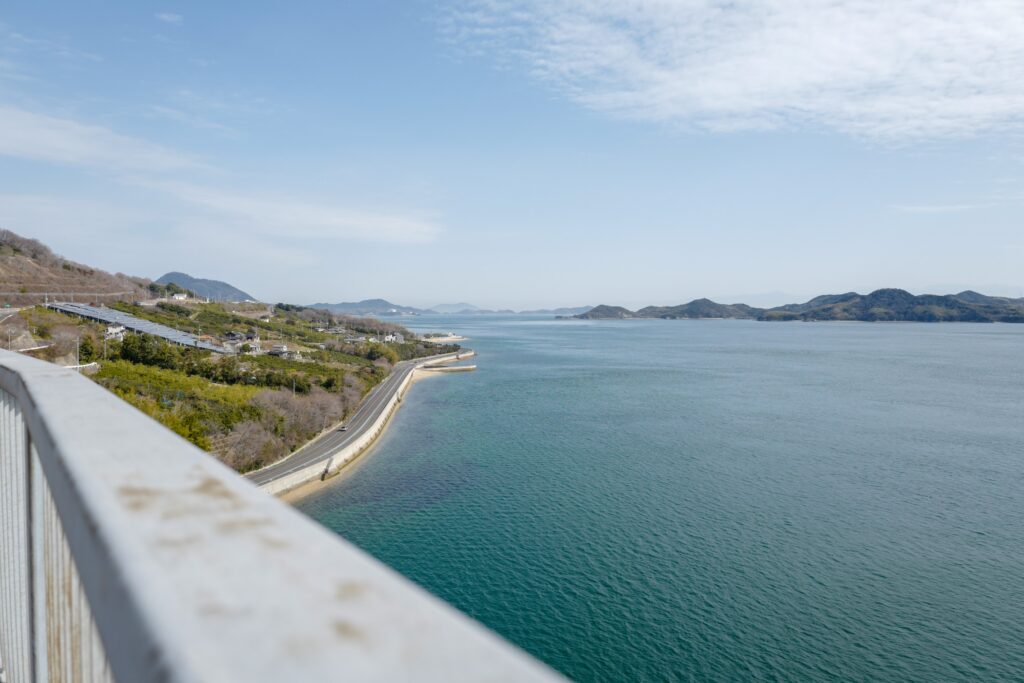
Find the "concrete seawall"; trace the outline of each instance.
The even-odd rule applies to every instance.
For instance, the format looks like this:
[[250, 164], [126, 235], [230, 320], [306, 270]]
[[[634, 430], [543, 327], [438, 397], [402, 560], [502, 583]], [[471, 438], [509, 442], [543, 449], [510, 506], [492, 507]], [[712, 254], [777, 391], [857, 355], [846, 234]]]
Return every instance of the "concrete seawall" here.
[[405, 377], [373, 423], [354, 441], [333, 454], [306, 467], [261, 485], [262, 490], [275, 495], [281, 495], [307, 483], [326, 478], [354, 460], [362, 453], [369, 448], [384, 430], [400, 403], [409, 386], [416, 381], [418, 374], [427, 375], [436, 373], [440, 368], [425, 371], [420, 369], [424, 366], [442, 363], [448, 363], [472, 357], [476, 354], [470, 349], [447, 358], [426, 361]]
[[466, 365], [462, 366], [453, 366], [449, 367], [441, 366], [425, 366], [421, 368], [417, 368], [414, 372], [414, 374], [420, 377], [429, 376], [435, 373], [449, 373], [474, 371], [476, 369], [476, 365]]

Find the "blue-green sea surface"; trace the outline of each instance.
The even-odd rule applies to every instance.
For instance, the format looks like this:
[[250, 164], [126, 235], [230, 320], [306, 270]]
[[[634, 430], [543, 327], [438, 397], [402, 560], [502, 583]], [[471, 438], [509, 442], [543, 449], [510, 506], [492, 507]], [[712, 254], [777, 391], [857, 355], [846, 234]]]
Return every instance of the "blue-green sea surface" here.
[[959, 324], [761, 323], [750, 321], [567, 321], [469, 316], [407, 319], [414, 328], [461, 332], [479, 352], [477, 372], [431, 378], [413, 387], [388, 432], [352, 472], [299, 504], [300, 509], [565, 674], [580, 681], [755, 680], [802, 681], [1024, 681], [1024, 326]]

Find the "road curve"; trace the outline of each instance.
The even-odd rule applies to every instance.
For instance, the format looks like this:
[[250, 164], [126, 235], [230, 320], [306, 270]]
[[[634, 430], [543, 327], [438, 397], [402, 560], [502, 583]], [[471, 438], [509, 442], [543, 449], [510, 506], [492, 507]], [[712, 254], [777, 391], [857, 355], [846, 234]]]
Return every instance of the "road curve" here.
[[345, 423], [347, 431], [340, 431], [337, 425], [324, 435], [302, 447], [284, 459], [254, 472], [247, 473], [245, 477], [260, 487], [318, 462], [326, 464], [328, 459], [355, 441], [374, 425], [393, 397], [400, 389], [404, 381], [416, 368], [433, 363], [452, 362], [474, 355], [470, 349], [463, 349], [456, 354], [443, 354], [399, 362], [394, 367], [389, 375], [368, 394], [357, 409]]

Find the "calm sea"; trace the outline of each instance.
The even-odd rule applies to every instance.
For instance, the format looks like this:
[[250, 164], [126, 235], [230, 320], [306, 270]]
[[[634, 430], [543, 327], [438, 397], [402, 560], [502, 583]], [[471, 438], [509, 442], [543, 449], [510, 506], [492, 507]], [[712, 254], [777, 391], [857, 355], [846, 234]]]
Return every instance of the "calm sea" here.
[[300, 504], [300, 509], [572, 678], [584, 681], [745, 680], [814, 681], [1024, 681], [1024, 326], [956, 324], [760, 323], [749, 321], [562, 321], [521, 318], [440, 317], [406, 319], [413, 328], [461, 332], [480, 353], [477, 372], [430, 379], [415, 386], [383, 439], [352, 473]]

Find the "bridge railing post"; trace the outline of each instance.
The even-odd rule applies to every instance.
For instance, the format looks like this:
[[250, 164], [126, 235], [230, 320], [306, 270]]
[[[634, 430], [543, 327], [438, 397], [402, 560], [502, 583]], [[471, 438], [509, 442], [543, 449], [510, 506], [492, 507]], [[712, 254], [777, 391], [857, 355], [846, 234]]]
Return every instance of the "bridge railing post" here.
[[31, 630], [30, 616], [31, 612], [30, 569], [28, 561], [29, 541], [29, 525], [28, 510], [30, 499], [27, 489], [28, 478], [27, 437], [25, 424], [19, 407], [13, 396], [0, 389], [0, 481], [4, 489], [0, 499], [0, 666], [7, 681], [33, 681]]

